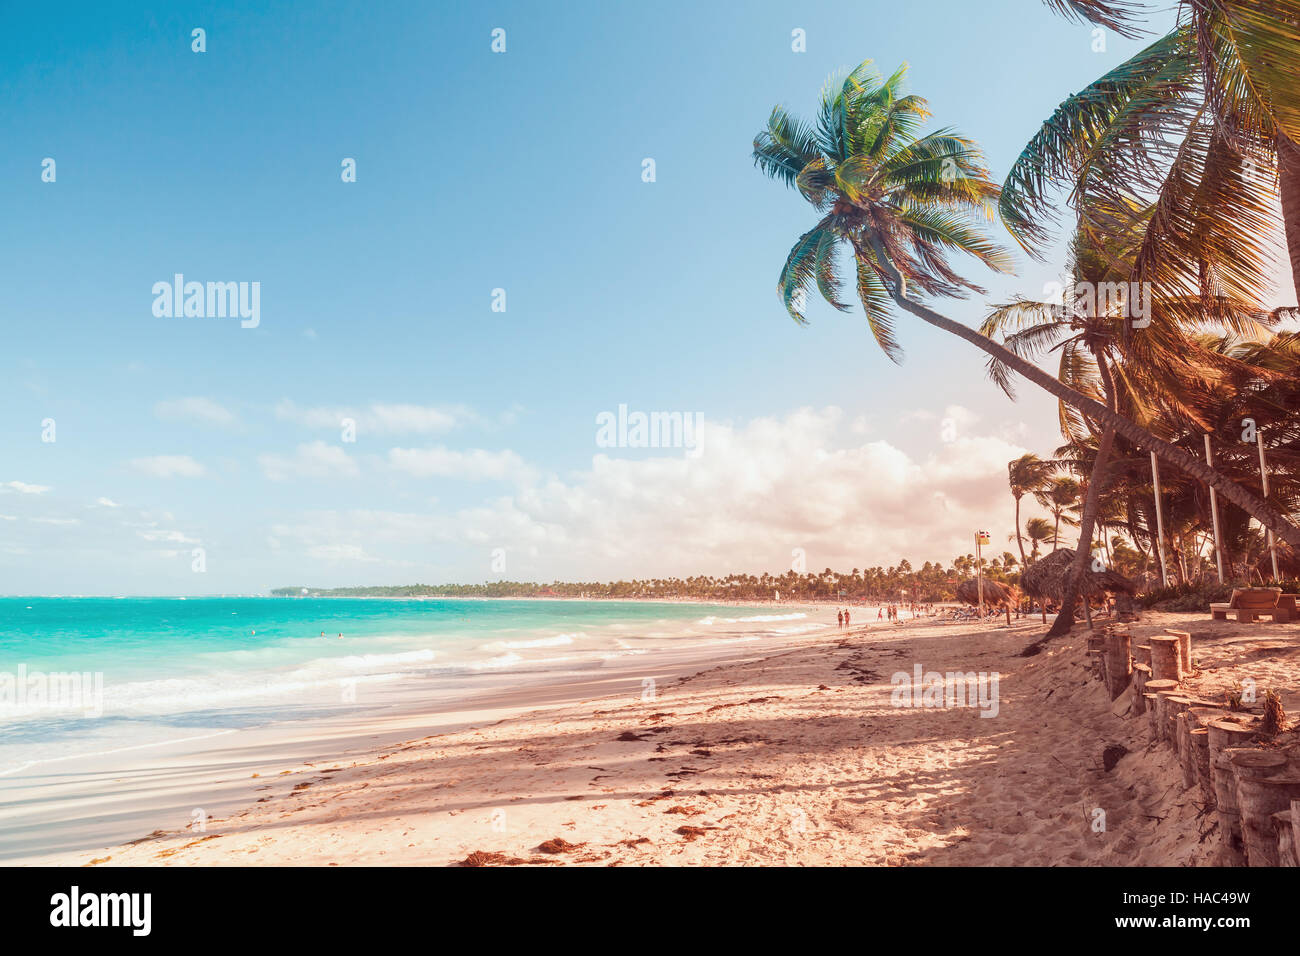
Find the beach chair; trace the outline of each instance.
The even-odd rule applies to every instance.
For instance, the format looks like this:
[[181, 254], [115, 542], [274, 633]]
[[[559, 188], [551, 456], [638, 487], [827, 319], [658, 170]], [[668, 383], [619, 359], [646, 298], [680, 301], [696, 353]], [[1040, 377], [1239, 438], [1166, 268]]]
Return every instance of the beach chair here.
[[1234, 590], [1230, 601], [1226, 603], [1211, 603], [1210, 608], [1213, 620], [1227, 620], [1230, 616], [1240, 623], [1253, 623], [1260, 617], [1268, 617], [1275, 621], [1289, 621], [1293, 615], [1288, 608], [1279, 608], [1279, 599], [1283, 592], [1278, 588], [1249, 588]]
[[1274, 620], [1280, 623], [1286, 623], [1297, 620], [1298, 615], [1297, 602], [1297, 595], [1287, 594], [1280, 594], [1277, 606], [1277, 615]]

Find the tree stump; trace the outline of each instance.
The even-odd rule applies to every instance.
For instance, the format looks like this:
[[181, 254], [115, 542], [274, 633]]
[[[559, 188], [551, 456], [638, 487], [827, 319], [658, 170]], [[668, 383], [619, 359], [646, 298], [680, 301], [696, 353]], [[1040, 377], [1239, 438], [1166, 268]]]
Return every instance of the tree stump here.
[[1186, 712], [1190, 723], [1188, 734], [1193, 747], [1196, 766], [1197, 784], [1208, 807], [1213, 808], [1217, 805], [1210, 769], [1209, 733], [1208, 724], [1212, 721], [1226, 716], [1230, 713], [1223, 708], [1212, 706], [1192, 706]]
[[1155, 679], [1180, 681], [1182, 677], [1181, 665], [1181, 655], [1178, 638], [1166, 636], [1155, 636], [1150, 639], [1150, 649], [1152, 673]]
[[1159, 691], [1157, 700], [1158, 716], [1158, 739], [1164, 742], [1177, 753], [1178, 744], [1175, 735], [1174, 719], [1183, 707], [1191, 703], [1187, 698], [1181, 696], [1181, 691]]
[[1197, 727], [1188, 731], [1195, 767], [1196, 783], [1207, 807], [1213, 809], [1217, 805], [1210, 773], [1209, 756], [1208, 729], [1204, 727]]
[[1142, 664], [1134, 664], [1132, 680], [1134, 689], [1133, 697], [1134, 705], [1133, 711], [1134, 715], [1139, 716], [1146, 712], [1145, 696], [1146, 692], [1146, 685], [1150, 677], [1150, 667]]
[[1191, 633], [1166, 629], [1164, 633], [1178, 639], [1181, 676], [1185, 677], [1191, 674], [1192, 670], [1191, 653]]
[[1229, 717], [1212, 721], [1207, 725], [1211, 780], [1213, 787], [1221, 837], [1221, 859], [1224, 866], [1240, 866], [1245, 864], [1244, 846], [1237, 800], [1236, 782], [1229, 758], [1234, 749], [1253, 742], [1256, 734], [1250, 725], [1253, 721], [1245, 719], [1243, 715], [1235, 714]]
[[1146, 710], [1148, 715], [1148, 723], [1150, 738], [1153, 743], [1161, 739], [1161, 731], [1159, 705], [1160, 694], [1174, 692], [1178, 686], [1177, 681], [1167, 680], [1146, 680], [1144, 693]]
[[1278, 865], [1284, 867], [1295, 867], [1300, 866], [1300, 861], [1297, 857], [1294, 833], [1290, 808], [1274, 813], [1272, 819], [1278, 847]]
[[1131, 636], [1127, 633], [1113, 633], [1106, 638], [1106, 661], [1107, 684], [1112, 701], [1119, 697], [1129, 686], [1132, 662], [1131, 653]]
[[1279, 865], [1277, 833], [1273, 821], [1274, 814], [1283, 809], [1289, 810], [1292, 797], [1300, 797], [1300, 775], [1295, 768], [1288, 768], [1287, 756], [1275, 750], [1248, 749], [1235, 751], [1230, 758], [1236, 781], [1238, 807], [1247, 863], [1250, 867], [1275, 867]]
[[1196, 766], [1196, 757], [1190, 734], [1192, 722], [1185, 708], [1175, 716], [1175, 733], [1178, 744], [1178, 754], [1183, 776], [1183, 789], [1189, 789], [1196, 785], [1197, 781]]

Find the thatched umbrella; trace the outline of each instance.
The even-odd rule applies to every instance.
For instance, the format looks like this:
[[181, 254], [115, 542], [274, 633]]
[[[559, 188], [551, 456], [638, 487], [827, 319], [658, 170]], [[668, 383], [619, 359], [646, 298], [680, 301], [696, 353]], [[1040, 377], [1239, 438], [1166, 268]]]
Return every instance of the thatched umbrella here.
[[1010, 607], [1018, 601], [1018, 592], [1011, 586], [981, 577], [978, 588], [976, 579], [972, 578], [963, 581], [956, 587], [956, 595], [958, 599], [973, 606], [979, 606], [981, 590], [983, 594], [983, 603], [990, 607], [1002, 607], [1006, 608], [1008, 624], [1010, 622]]
[[980, 602], [979, 594], [982, 589], [984, 604], [991, 606], [999, 606], [1015, 601], [1015, 590], [1008, 585], [985, 578], [980, 579], [979, 584], [983, 586], [977, 589], [977, 579], [971, 578], [962, 581], [956, 588], [956, 595], [958, 599], [973, 606], [978, 606]]
[[[1066, 577], [1075, 557], [1075, 550], [1063, 548], [1054, 551], [1029, 566], [1021, 576], [1021, 586], [1025, 594], [1039, 600], [1045, 623], [1047, 600], [1062, 602]], [[1106, 569], [1098, 572], [1086, 567], [1080, 585], [1080, 593], [1085, 599], [1116, 592], [1134, 595], [1137, 589], [1134, 583], [1116, 572]]]

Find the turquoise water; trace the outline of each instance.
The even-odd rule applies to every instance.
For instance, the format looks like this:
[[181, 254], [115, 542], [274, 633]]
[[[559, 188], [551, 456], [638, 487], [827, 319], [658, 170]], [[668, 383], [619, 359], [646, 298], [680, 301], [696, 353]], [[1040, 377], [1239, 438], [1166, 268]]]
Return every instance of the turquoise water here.
[[723, 606], [636, 602], [420, 600], [296, 598], [19, 598], [0, 598], [0, 776], [50, 760], [177, 739], [199, 731], [229, 730], [363, 705], [376, 685], [451, 688], [471, 675], [498, 674], [501, 680], [556, 667], [599, 666], [601, 662], [669, 647], [728, 641], [821, 628], [797, 612]]

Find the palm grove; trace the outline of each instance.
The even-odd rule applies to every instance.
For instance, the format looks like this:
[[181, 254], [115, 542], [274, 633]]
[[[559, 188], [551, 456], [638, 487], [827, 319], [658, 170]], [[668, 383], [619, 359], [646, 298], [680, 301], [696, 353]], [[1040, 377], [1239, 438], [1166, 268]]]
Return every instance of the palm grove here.
[[[929, 116], [925, 100], [904, 90], [904, 68], [883, 79], [866, 63], [828, 82], [811, 122], [777, 106], [753, 143], [758, 169], [800, 193], [815, 209], [817, 220], [795, 243], [779, 276], [778, 293], [795, 322], [804, 323], [808, 296], [816, 292], [839, 311], [854, 311], [844, 284], [849, 281], [878, 345], [893, 361], [902, 358], [894, 323], [901, 312], [963, 339], [984, 353], [990, 377], [1013, 399], [1019, 377], [1058, 399], [1062, 445], [1043, 460], [1031, 456], [1008, 465], [1021, 567], [1034, 558], [1023, 551], [1024, 537], [1041, 544], [1046, 518], [1021, 523], [1020, 501], [1030, 494], [1054, 515], [1051, 543], [1060, 544], [1061, 525], [1077, 526], [1078, 542], [1054, 634], [1070, 628], [1080, 577], [1101, 551], [1117, 570], [1149, 574], [1163, 543], [1167, 574], [1190, 583], [1221, 562], [1228, 578], [1259, 579], [1268, 542], [1293, 577], [1300, 528], [1300, 338], [1284, 327], [1296, 314], [1267, 301], [1270, 236], [1283, 229], [1296, 284], [1300, 287], [1300, 0], [1180, 0], [1175, 29], [1064, 102], [1036, 131], [1001, 184], [995, 182], [976, 143], [947, 128], [923, 132]], [[957, 270], [963, 258], [1005, 275], [1013, 272], [1013, 256], [993, 235], [999, 222], [1027, 255], [1045, 261], [1063, 220], [1070, 226], [1064, 293], [1057, 302], [1030, 295], [993, 306], [978, 331], [941, 314], [942, 300], [985, 291]], [[1141, 35], [1142, 3], [1095, 0], [1045, 0], [1057, 12], [1132, 36]], [[1161, 466], [1164, 542], [1156, 531], [1153, 462]], [[1219, 535], [1212, 536], [1211, 488], [1218, 505]], [[1261, 479], [1259, 449], [1269, 462], [1268, 494]]]

